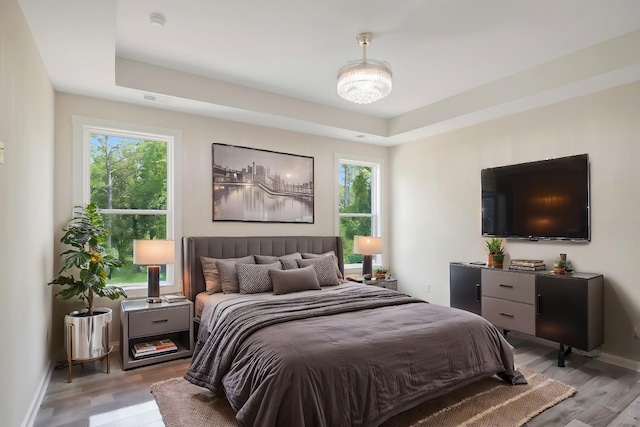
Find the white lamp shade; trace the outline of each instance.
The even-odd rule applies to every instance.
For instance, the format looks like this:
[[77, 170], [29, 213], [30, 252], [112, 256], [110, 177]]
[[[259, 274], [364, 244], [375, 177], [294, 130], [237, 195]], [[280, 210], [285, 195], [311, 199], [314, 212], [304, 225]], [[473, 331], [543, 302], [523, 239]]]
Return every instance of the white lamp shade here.
[[382, 253], [382, 237], [358, 236], [354, 236], [354, 254], [360, 254], [369, 255]]
[[170, 264], [174, 263], [175, 257], [175, 242], [172, 240], [134, 240], [133, 257], [133, 263], [139, 265], [157, 265]]

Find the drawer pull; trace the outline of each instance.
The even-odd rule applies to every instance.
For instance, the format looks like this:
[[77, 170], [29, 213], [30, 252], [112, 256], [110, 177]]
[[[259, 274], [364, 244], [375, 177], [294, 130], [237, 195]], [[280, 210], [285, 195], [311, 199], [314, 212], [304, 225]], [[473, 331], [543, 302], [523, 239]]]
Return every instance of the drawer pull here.
[[508, 288], [513, 288], [513, 285], [500, 284], [499, 286], [501, 287]]
[[514, 318], [514, 315], [512, 315], [504, 313], [498, 313], [502, 316], [509, 318]]
[[542, 315], [543, 306], [542, 303], [542, 296], [543, 295], [539, 294], [537, 296], [538, 301], [537, 302], [537, 313], [538, 315]]
[[153, 320], [152, 323], [156, 324], [160, 323], [164, 323], [168, 322], [168, 319], [162, 319], [158, 320]]
[[480, 284], [476, 284], [476, 299], [477, 301], [481, 301], [481, 286]]

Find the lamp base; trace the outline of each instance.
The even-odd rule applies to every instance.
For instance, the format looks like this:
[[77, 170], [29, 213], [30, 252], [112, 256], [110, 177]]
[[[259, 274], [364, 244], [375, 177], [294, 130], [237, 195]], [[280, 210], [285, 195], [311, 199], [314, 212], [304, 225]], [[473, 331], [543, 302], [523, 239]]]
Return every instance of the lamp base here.
[[363, 279], [368, 280], [372, 279], [372, 255], [363, 255], [363, 266], [362, 273]]
[[160, 287], [159, 283], [160, 275], [160, 266], [153, 265], [148, 267], [148, 297], [146, 301], [149, 303], [161, 303], [160, 294]]

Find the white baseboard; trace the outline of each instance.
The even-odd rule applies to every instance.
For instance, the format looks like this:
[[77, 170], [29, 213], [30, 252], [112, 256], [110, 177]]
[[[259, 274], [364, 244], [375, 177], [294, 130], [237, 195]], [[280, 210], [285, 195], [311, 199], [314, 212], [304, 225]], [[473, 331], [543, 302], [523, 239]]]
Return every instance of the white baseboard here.
[[55, 367], [55, 362], [51, 360], [49, 367], [45, 372], [41, 380], [36, 394], [35, 394], [21, 427], [31, 427], [34, 425], [39, 409], [44, 398], [52, 375]]
[[634, 370], [640, 372], [640, 362], [604, 353], [600, 356], [600, 360], [607, 363], [626, 368]]
[[[596, 357], [603, 362], [622, 367], [634, 370], [640, 372], [640, 362], [605, 353], [599, 353], [598, 349], [591, 352], [586, 352], [577, 350], [575, 351], [589, 357]], [[513, 335], [523, 339], [545, 345], [557, 349], [560, 344], [540, 338], [516, 332], [509, 332], [509, 335]]]

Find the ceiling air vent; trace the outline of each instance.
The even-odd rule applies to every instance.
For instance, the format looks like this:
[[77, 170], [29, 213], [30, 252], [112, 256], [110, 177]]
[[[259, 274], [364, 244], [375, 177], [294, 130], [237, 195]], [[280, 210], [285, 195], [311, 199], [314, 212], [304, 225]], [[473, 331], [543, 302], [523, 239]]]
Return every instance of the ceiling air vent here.
[[143, 97], [146, 101], [156, 102], [164, 104], [169, 104], [171, 100], [171, 98], [167, 96], [164, 96], [152, 94], [144, 94]]

